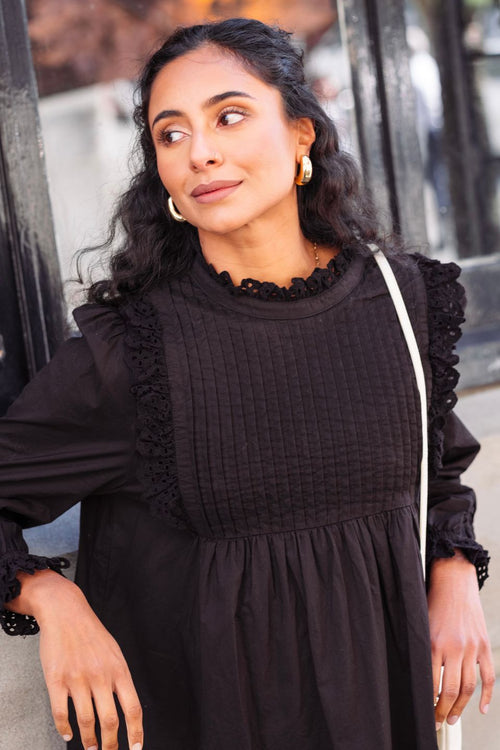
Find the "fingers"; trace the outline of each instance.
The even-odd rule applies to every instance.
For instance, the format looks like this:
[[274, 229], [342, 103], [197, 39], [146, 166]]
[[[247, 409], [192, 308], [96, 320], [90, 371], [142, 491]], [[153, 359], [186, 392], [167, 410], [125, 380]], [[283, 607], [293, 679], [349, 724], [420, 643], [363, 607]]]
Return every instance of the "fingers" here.
[[447, 717], [448, 724], [452, 725], [456, 723], [461, 715], [465, 707], [474, 693], [476, 685], [476, 666], [475, 657], [465, 659], [462, 665], [460, 688], [458, 696], [451, 708]]
[[445, 662], [444, 667], [441, 689], [435, 710], [436, 730], [438, 730], [446, 719], [458, 698], [460, 693], [461, 677], [461, 663], [459, 659], [454, 659], [450, 658]]
[[[101, 746], [102, 750], [118, 750], [118, 734], [119, 720], [112, 690], [108, 686], [104, 685], [94, 686], [93, 694], [96, 711], [99, 719], [101, 738]], [[83, 741], [83, 734], [82, 736], [82, 742], [86, 750], [89, 750]]]
[[491, 650], [488, 642], [482, 650], [479, 659], [479, 667], [482, 684], [480, 703], [480, 710], [483, 714], [487, 713], [492, 696], [495, 680], [495, 672]]
[[[460, 656], [448, 659], [444, 665], [442, 684], [439, 692], [440, 670], [437, 659], [433, 664], [434, 696], [439, 696], [435, 709], [436, 729], [440, 728], [445, 719], [450, 726], [456, 723], [475, 691], [477, 679], [476, 655], [472, 653], [464, 658]], [[481, 713], [487, 713], [495, 682], [495, 672], [489, 646], [479, 662], [482, 685], [480, 704]]]
[[81, 741], [84, 750], [97, 750], [98, 744], [95, 729], [95, 718], [94, 707], [90, 693], [83, 685], [78, 691], [74, 690], [72, 693], [72, 698], [77, 718]]
[[124, 674], [123, 678], [117, 681], [115, 690], [123, 712], [127, 728], [129, 747], [132, 750], [142, 750], [144, 740], [142, 718], [142, 709], [136, 692], [129, 674]]
[[442, 658], [433, 653], [432, 658], [433, 689], [434, 702], [434, 706], [436, 706], [439, 698], [441, 686], [442, 666]]
[[51, 709], [56, 729], [66, 742], [72, 739], [73, 733], [69, 722], [68, 711], [68, 700], [67, 691], [58, 686], [49, 687], [49, 697], [51, 705]]
[[94, 701], [99, 719], [101, 734], [102, 750], [118, 750], [117, 736], [119, 723], [119, 719], [113, 694], [116, 694], [125, 718], [130, 750], [142, 750], [143, 743], [142, 710], [139, 699], [134, 687], [130, 673], [125, 666], [115, 681], [114, 692], [105, 685], [94, 687]]
[[[118, 730], [119, 722], [113, 690], [104, 684], [93, 686], [92, 694], [85, 684], [72, 689], [72, 698], [77, 718], [83, 750], [95, 750], [99, 747], [95, 729], [95, 712], [99, 719], [101, 738], [100, 750], [118, 750]], [[117, 684], [115, 690], [123, 712], [127, 729], [130, 750], [142, 750], [143, 744], [142, 709], [129, 672]], [[52, 686], [49, 692], [52, 711], [56, 728], [65, 741], [69, 741], [73, 735], [68, 716], [68, 693], [66, 689]]]
[[[95, 680], [92, 691], [94, 705], [99, 720], [101, 740], [100, 750], [118, 750], [118, 738], [119, 718], [114, 697], [116, 693], [124, 715], [131, 750], [142, 750], [143, 742], [142, 715], [142, 709], [129, 672], [124, 668], [123, 676], [118, 679], [114, 689], [103, 681]], [[84, 695], [83, 699], [73, 699], [77, 713], [82, 742], [84, 750], [97, 750], [92, 699], [89, 706], [88, 700]], [[92, 712], [92, 721], [87, 720], [89, 707]]]

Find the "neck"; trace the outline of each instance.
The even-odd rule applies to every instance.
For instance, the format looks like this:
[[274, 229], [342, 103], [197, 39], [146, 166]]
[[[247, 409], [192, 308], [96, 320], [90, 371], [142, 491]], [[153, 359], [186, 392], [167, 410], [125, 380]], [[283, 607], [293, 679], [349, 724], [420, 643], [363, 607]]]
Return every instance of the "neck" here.
[[295, 226], [285, 223], [271, 229], [265, 226], [255, 227], [245, 227], [229, 235], [214, 235], [210, 233], [199, 232], [201, 248], [206, 261], [214, 266], [216, 272], [227, 271], [235, 285], [239, 285], [246, 277], [262, 281], [274, 282], [280, 286], [288, 286], [293, 277], [308, 277], [326, 254], [333, 256], [332, 251], [315, 250], [314, 245], [303, 236], [297, 220]]

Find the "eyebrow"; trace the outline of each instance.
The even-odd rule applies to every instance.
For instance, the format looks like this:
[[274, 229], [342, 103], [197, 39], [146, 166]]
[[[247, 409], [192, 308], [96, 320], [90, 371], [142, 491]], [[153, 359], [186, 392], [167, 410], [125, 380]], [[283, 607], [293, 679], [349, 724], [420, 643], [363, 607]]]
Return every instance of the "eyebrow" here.
[[[203, 105], [203, 109], [207, 109], [214, 106], [228, 98], [237, 97], [243, 97], [245, 98], [254, 99], [254, 97], [243, 91], [227, 91], [210, 97]], [[172, 109], [170, 110], [163, 110], [156, 115], [151, 126], [151, 130], [159, 120], [171, 117], [182, 117], [184, 113], [179, 110]]]

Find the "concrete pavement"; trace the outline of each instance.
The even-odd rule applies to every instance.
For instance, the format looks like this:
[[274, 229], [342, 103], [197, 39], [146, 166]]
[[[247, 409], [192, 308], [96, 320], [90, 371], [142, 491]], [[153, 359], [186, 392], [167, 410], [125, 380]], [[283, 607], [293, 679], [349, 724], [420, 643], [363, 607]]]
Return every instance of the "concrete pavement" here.
[[481, 451], [463, 478], [464, 483], [474, 487], [477, 493], [478, 505], [475, 521], [476, 537], [490, 553], [490, 577], [484, 585], [481, 595], [492, 645], [497, 677], [495, 693], [488, 715], [483, 717], [478, 711], [479, 689], [464, 712], [463, 725], [464, 737], [463, 742], [464, 750], [497, 750], [500, 746], [500, 478], [500, 386], [495, 386], [462, 394], [456, 409], [457, 413], [481, 443]]

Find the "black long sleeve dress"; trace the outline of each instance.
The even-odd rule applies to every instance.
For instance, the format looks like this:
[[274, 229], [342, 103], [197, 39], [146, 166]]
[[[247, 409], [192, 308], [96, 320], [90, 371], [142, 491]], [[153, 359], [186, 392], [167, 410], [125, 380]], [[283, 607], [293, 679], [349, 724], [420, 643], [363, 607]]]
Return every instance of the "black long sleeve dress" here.
[[[83, 337], [69, 340], [27, 388], [0, 423], [0, 602], [14, 598], [19, 590], [15, 572], [50, 567], [60, 571], [63, 561], [29, 556], [20, 529], [47, 522], [82, 500], [77, 580], [97, 614], [124, 650], [144, 709], [147, 750], [429, 750], [436, 747], [426, 597], [419, 556], [418, 528], [419, 404], [411, 364], [390, 297], [374, 260], [349, 247], [323, 268], [286, 289], [250, 281], [234, 288], [227, 274], [217, 274], [198, 256], [190, 272], [121, 307], [86, 305], [74, 313]], [[476, 565], [480, 584], [486, 576], [487, 554], [473, 538], [474, 493], [458, 479], [479, 448], [452, 411], [456, 380], [454, 346], [463, 317], [457, 267], [416, 256], [396, 256], [392, 260], [420, 346], [430, 390], [431, 482], [429, 520], [429, 560], [461, 548]], [[9, 634], [37, 632], [35, 620], [4, 611], [2, 624]], [[119, 747], [128, 747], [122, 728]]]

